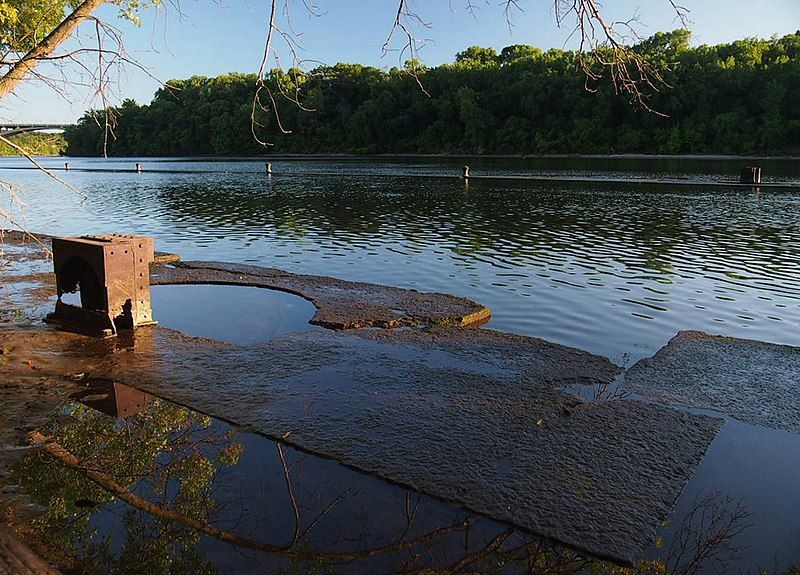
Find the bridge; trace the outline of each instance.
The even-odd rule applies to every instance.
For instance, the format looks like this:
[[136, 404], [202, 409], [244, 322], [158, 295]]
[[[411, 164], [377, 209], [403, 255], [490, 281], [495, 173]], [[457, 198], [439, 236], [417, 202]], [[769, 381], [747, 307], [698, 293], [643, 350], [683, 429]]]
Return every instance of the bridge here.
[[16, 123], [14, 124], [0, 124], [0, 135], [7, 137], [29, 132], [46, 131], [62, 131], [72, 124], [34, 124]]

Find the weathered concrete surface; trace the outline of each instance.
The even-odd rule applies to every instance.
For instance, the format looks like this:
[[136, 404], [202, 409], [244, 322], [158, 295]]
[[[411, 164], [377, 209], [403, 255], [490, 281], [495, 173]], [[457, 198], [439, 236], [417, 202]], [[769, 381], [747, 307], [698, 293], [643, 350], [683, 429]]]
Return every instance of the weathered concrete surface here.
[[425, 324], [456, 326], [478, 325], [489, 320], [491, 313], [487, 308], [468, 299], [440, 293], [424, 293], [406, 289], [359, 282], [352, 282], [324, 276], [303, 275], [272, 268], [215, 262], [180, 262], [171, 266], [157, 265], [151, 267], [151, 285], [182, 284], [224, 284], [262, 287], [290, 292], [311, 301], [318, 309], [310, 322], [334, 329], [348, 329], [366, 327], [395, 327]]
[[[663, 520], [718, 429], [720, 421], [633, 401], [585, 403], [555, 388], [567, 382], [609, 382], [620, 370], [602, 358], [539, 340], [484, 330], [437, 329], [430, 332], [367, 330], [297, 334], [254, 347], [238, 347], [191, 337], [155, 326], [138, 330], [132, 339], [98, 340], [47, 330], [5, 331], [0, 338], [4, 351], [0, 365], [13, 385], [0, 388], [0, 402], [5, 410], [11, 397], [21, 403], [13, 421], [2, 439], [14, 444], [58, 403], [57, 388], [71, 385], [65, 375], [79, 373], [110, 377], [291, 444], [512, 523], [602, 557], [631, 562], [653, 540], [656, 525]], [[47, 395], [33, 395], [29, 390], [45, 390]]]
[[[251, 347], [237, 347], [191, 337], [155, 326], [115, 340], [99, 341], [43, 329], [1, 332], [0, 371], [10, 386], [0, 387], [0, 403], [10, 428], [1, 439], [12, 444], [54, 406], [68, 374], [85, 372], [109, 377], [303, 448], [558, 540], [598, 556], [631, 563], [653, 541], [657, 524], [665, 518], [717, 431], [721, 421], [636, 401], [584, 402], [557, 388], [574, 383], [609, 383], [621, 370], [605, 359], [537, 339], [483, 330], [447, 329], [389, 331], [374, 329], [296, 334]], [[224, 264], [190, 264], [185, 268], [158, 266], [159, 283], [235, 283], [295, 291], [317, 303], [322, 321], [336, 326], [398, 325], [391, 320], [434, 323], [469, 317], [470, 301], [381, 287]]]
[[642, 396], [664, 403], [714, 409], [744, 422], [800, 433], [800, 348], [742, 339], [710, 335], [704, 332], [684, 331], [677, 335], [653, 357], [641, 360], [626, 373], [624, 388]]
[[250, 348], [204, 343], [163, 328], [140, 330], [131, 349], [118, 348], [98, 375], [111, 377], [296, 446], [511, 523], [601, 557], [632, 563], [654, 541], [656, 525], [664, 519], [718, 430], [721, 421], [636, 401], [585, 403], [553, 387], [569, 381], [609, 382], [620, 370], [601, 357], [539, 340], [484, 330], [435, 329], [429, 332], [365, 330], [295, 334]]
[[[311, 323], [334, 329], [373, 327], [390, 328], [423, 324], [454, 326], [477, 326], [488, 321], [492, 315], [489, 309], [469, 299], [446, 294], [420, 292], [413, 290], [360, 282], [352, 282], [325, 276], [301, 275], [273, 268], [214, 262], [180, 262], [179, 255], [156, 252], [155, 262], [151, 267], [150, 285], [190, 284], [224, 284], [261, 287], [289, 292], [302, 297], [313, 303], [317, 309]], [[55, 293], [55, 283], [51, 260], [47, 259], [43, 248], [49, 248], [51, 236], [36, 233], [40, 246], [27, 234], [5, 230], [3, 236], [5, 259], [14, 264], [0, 279], [9, 286], [14, 285], [16, 302], [25, 301], [20, 291], [31, 292], [31, 301], [47, 302]], [[35, 274], [26, 268], [20, 270], [19, 262], [10, 261], [14, 256], [36, 268]], [[0, 256], [0, 265], [5, 260]]]

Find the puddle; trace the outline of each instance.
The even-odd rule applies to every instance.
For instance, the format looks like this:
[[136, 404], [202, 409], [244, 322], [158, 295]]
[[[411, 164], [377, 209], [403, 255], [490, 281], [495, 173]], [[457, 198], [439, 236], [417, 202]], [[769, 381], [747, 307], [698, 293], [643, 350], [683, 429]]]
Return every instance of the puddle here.
[[160, 325], [179, 330], [190, 335], [222, 341], [239, 345], [253, 345], [291, 333], [325, 329], [308, 323], [316, 311], [313, 304], [298, 296], [280, 291], [251, 287], [216, 285], [163, 285], [150, 287], [154, 318]]
[[64, 404], [41, 431], [50, 447], [25, 452], [8, 477], [17, 492], [27, 493], [40, 512], [23, 527], [24, 538], [40, 543], [39, 552], [45, 559], [72, 566], [70, 572], [120, 573], [186, 573], [339, 572], [343, 573], [448, 572], [465, 568], [486, 572], [518, 572], [533, 560], [542, 565], [583, 564], [588, 560], [558, 545], [541, 541], [494, 521], [325, 460], [242, 431], [235, 427], [120, 384], [95, 380]]
[[[223, 422], [118, 383], [89, 378], [39, 431], [47, 438], [41, 449], [22, 451], [8, 478], [9, 491], [27, 509], [28, 517], [17, 516], [18, 535], [37, 545], [37, 552], [66, 572], [79, 573], [320, 573], [611, 573], [622, 575], [653, 573], [682, 573], [698, 559], [693, 549], [677, 554], [669, 541], [654, 557], [630, 569], [617, 567], [436, 499], [430, 498], [324, 459], [282, 445]], [[727, 557], [730, 545], [697, 521], [707, 513], [716, 512], [717, 525], [728, 525], [726, 501], [711, 493], [688, 522], [676, 521], [668, 534], [674, 542], [688, 538], [702, 545], [701, 567], [715, 556]]]

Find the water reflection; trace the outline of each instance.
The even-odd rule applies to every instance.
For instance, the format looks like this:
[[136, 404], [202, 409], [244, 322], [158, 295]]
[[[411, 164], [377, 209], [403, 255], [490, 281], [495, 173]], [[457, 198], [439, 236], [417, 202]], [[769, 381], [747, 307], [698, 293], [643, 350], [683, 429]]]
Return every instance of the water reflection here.
[[[294, 176], [262, 178], [262, 163], [162, 160], [158, 166], [214, 168], [218, 174], [130, 174], [68, 173], [71, 182], [90, 191], [90, 201], [69, 206], [70, 218], [63, 217], [65, 198], [50, 202], [56, 193], [49, 182], [32, 173], [10, 173], [32, 196], [31, 226], [55, 232], [89, 232], [123, 228], [154, 235], [161, 249], [178, 251], [186, 258], [249, 262], [302, 272], [465, 295], [493, 309], [493, 328], [541, 337], [620, 360], [625, 353], [636, 359], [653, 353], [680, 330], [695, 329], [780, 343], [800, 345], [800, 297], [795, 280], [800, 257], [800, 197], [793, 193], [716, 189], [527, 184], [523, 182], [473, 181], [467, 189], [457, 180], [393, 177], [355, 177], [352, 173], [444, 172], [453, 169], [453, 160], [429, 161], [336, 159], [274, 164]], [[738, 173], [738, 163], [682, 160], [639, 162], [628, 160], [524, 160], [477, 159], [472, 168], [487, 173], [551, 172], [560, 169], [589, 173], [707, 177]], [[768, 168], [772, 175], [797, 178], [797, 165], [778, 162]], [[339, 176], [297, 175], [317, 171], [339, 171]], [[98, 165], [115, 160], [81, 160]]]
[[466, 294], [492, 307], [495, 327], [547, 338], [618, 358], [642, 345], [657, 348], [679, 329], [697, 328], [784, 343], [799, 343], [800, 300], [795, 271], [800, 260], [800, 199], [790, 194], [753, 195], [745, 191], [673, 192], [659, 188], [639, 191], [562, 186], [552, 187], [475, 182], [467, 192], [458, 183], [421, 181], [369, 182], [330, 178], [311, 187], [287, 180], [258, 191], [238, 186], [161, 186], [157, 191], [166, 228], [180, 228], [190, 222], [238, 236], [242, 257], [308, 270], [378, 282]]
[[40, 516], [17, 529], [46, 557], [70, 573], [227, 573], [231, 572], [404, 573], [539, 573], [690, 574], [716, 571], [734, 557], [748, 523], [746, 510], [717, 493], [695, 502], [671, 542], [665, 542], [662, 559], [643, 560], [633, 568], [616, 567], [471, 513], [253, 435], [200, 414], [110, 381], [85, 379], [84, 386], [36, 436], [42, 447], [22, 457], [11, 476], [42, 509]]
[[299, 296], [279, 291], [253, 287], [218, 285], [163, 285], [150, 287], [154, 316], [161, 325], [195, 336], [242, 345], [250, 345], [264, 342], [291, 333], [321, 330], [325, 328], [308, 323], [316, 311], [314, 305]]

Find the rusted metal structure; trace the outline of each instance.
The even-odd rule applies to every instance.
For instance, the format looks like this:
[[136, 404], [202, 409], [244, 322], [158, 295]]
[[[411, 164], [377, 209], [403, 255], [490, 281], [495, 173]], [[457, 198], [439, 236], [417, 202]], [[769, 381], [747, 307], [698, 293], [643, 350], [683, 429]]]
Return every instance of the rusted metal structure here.
[[[54, 313], [48, 315], [45, 320], [67, 330], [100, 337], [109, 337], [117, 335], [119, 331], [153, 323], [149, 284], [149, 265], [154, 259], [154, 243], [152, 238], [130, 235], [109, 234], [52, 239], [53, 258], [56, 277], [58, 299]], [[62, 301], [62, 295], [76, 292], [80, 292], [80, 306], [69, 304]]]

